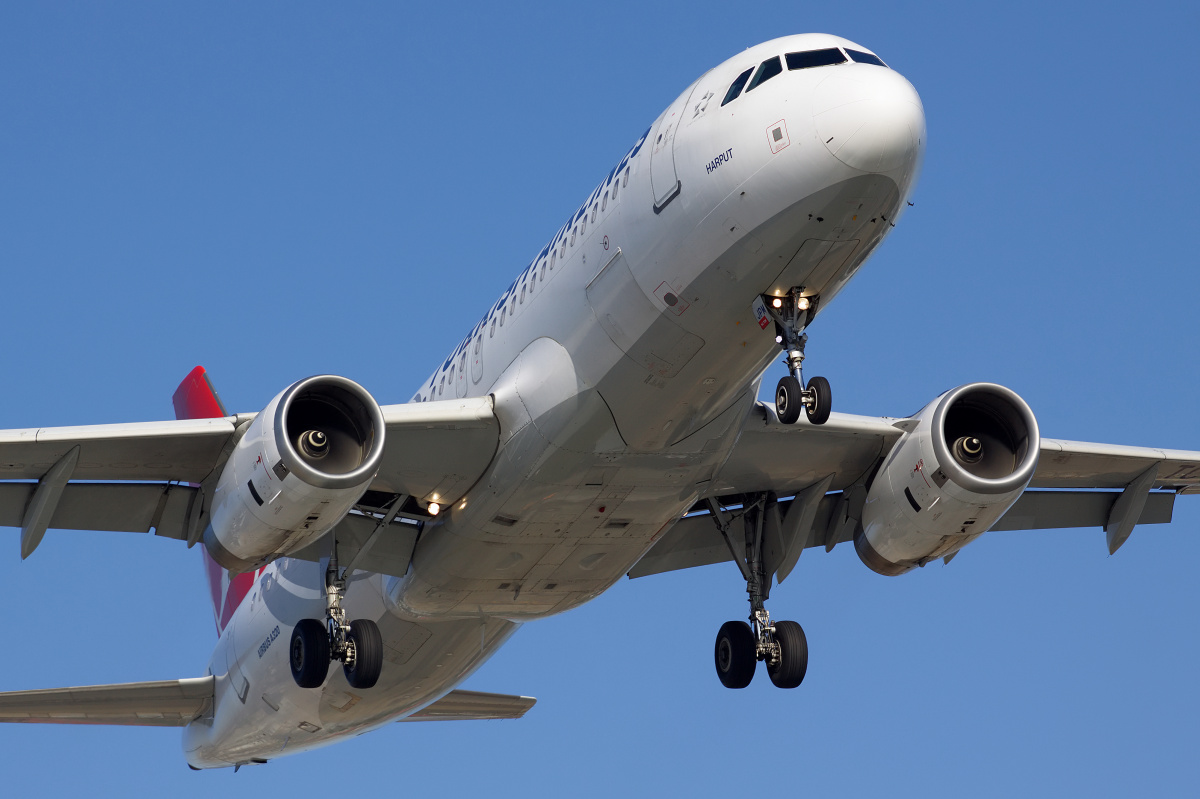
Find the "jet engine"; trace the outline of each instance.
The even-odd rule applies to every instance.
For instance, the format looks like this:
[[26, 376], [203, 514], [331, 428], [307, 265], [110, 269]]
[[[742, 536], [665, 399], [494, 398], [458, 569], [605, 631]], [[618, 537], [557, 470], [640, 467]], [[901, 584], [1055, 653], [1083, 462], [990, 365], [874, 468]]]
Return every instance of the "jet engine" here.
[[383, 455], [385, 426], [381, 410], [369, 393], [356, 383], [343, 377], [324, 375], [301, 380], [280, 393], [254, 419], [225, 464], [214, 491], [209, 522], [203, 537], [207, 550], [218, 564], [234, 572], [248, 571], [314, 542], [344, 517], [376, 476]]
[[855, 535], [854, 544], [863, 563], [880, 574], [895, 576], [938, 558], [950, 556], [995, 524], [1020, 496], [1033, 477], [1041, 446], [1036, 418], [1026, 403], [1015, 392], [996, 384], [973, 383], [948, 391], [912, 418], [916, 423], [897, 443], [872, 482], [863, 511], [861, 528]]

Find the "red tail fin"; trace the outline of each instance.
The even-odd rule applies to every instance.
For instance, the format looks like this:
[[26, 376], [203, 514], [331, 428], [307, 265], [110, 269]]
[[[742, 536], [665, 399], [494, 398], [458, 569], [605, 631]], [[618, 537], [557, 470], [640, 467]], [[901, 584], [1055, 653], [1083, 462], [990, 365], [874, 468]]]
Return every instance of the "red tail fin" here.
[[[206, 371], [203, 366], [197, 366], [184, 379], [175, 392], [172, 399], [177, 419], [221, 418], [229, 415], [208, 378]], [[233, 613], [253, 585], [254, 574], [248, 573], [232, 576], [228, 575], [205, 551], [203, 556], [210, 589], [215, 619], [219, 634], [223, 631]]]

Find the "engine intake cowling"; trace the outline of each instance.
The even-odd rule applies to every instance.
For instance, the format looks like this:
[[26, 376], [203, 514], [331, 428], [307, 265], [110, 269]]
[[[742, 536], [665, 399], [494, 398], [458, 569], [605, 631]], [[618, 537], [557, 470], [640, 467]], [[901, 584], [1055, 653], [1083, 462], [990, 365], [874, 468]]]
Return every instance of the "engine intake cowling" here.
[[873, 481], [863, 510], [862, 529], [855, 535], [855, 547], [863, 563], [880, 574], [897, 575], [935, 559], [952, 555], [991, 527], [1010, 508], [1032, 480], [1040, 449], [1040, 437], [1035, 417], [1026, 403], [1012, 390], [991, 383], [973, 383], [948, 391], [915, 416], [916, 424], [895, 446]]
[[215, 488], [204, 544], [216, 562], [232, 571], [247, 571], [310, 544], [342, 519], [374, 479], [382, 460], [385, 426], [380, 408], [368, 392], [352, 380], [324, 374], [302, 380], [281, 392], [252, 422], [225, 465]]

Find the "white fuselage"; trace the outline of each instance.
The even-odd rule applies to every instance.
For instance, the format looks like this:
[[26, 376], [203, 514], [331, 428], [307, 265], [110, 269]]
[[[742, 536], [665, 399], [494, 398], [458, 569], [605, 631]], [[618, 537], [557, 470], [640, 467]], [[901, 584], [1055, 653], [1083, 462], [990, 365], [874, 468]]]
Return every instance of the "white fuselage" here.
[[469, 493], [424, 527], [407, 574], [400, 577], [355, 572], [345, 597], [348, 617], [378, 619], [386, 649], [382, 678], [370, 691], [354, 691], [336, 668], [321, 689], [298, 689], [289, 672], [286, 640], [298, 619], [324, 616], [323, 571], [316, 565], [284, 558], [264, 568], [217, 643], [210, 669], [218, 677], [214, 719], [191, 724], [184, 736], [188, 762], [197, 767], [224, 766], [299, 751], [390, 722], [435, 701], [464, 679], [516, 630], [519, 623], [575, 608], [612, 586], [701, 495], [728, 457], [766, 368], [779, 351], [773, 326], [760, 327], [752, 307], [756, 298], [802, 286], [818, 314], [859, 268], [897, 220], [919, 171], [925, 134], [921, 102], [909, 82], [887, 67], [855, 62], [783, 71], [722, 106], [734, 79], [772, 57], [825, 48], [862, 48], [838, 37], [810, 34], [779, 39], [748, 49], [702, 76], [663, 113], [413, 397], [413, 402], [492, 394], [501, 427], [501, 444], [490, 467]]

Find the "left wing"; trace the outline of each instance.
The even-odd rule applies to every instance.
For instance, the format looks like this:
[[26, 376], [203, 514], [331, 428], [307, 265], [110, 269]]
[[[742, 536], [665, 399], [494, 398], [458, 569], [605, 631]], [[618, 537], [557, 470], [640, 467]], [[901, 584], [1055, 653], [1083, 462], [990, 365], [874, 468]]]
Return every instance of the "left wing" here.
[[[738, 507], [742, 495], [770, 492], [785, 498], [777, 504], [783, 522], [774, 542], [781, 583], [805, 548], [833, 546], [853, 539], [870, 479], [913, 420], [832, 413], [825, 425], [781, 424], [771, 406], [759, 402], [745, 422], [740, 438], [708, 494], [727, 507]], [[1038, 465], [1029, 487], [991, 531], [1097, 527], [1107, 530], [1110, 552], [1123, 544], [1136, 524], [1170, 523], [1175, 496], [1200, 492], [1200, 452], [1042, 439]], [[656, 544], [628, 574], [633, 577], [734, 560], [735, 554], [716, 527], [709, 505], [701, 501]], [[804, 513], [791, 513], [797, 502], [807, 506]]]

